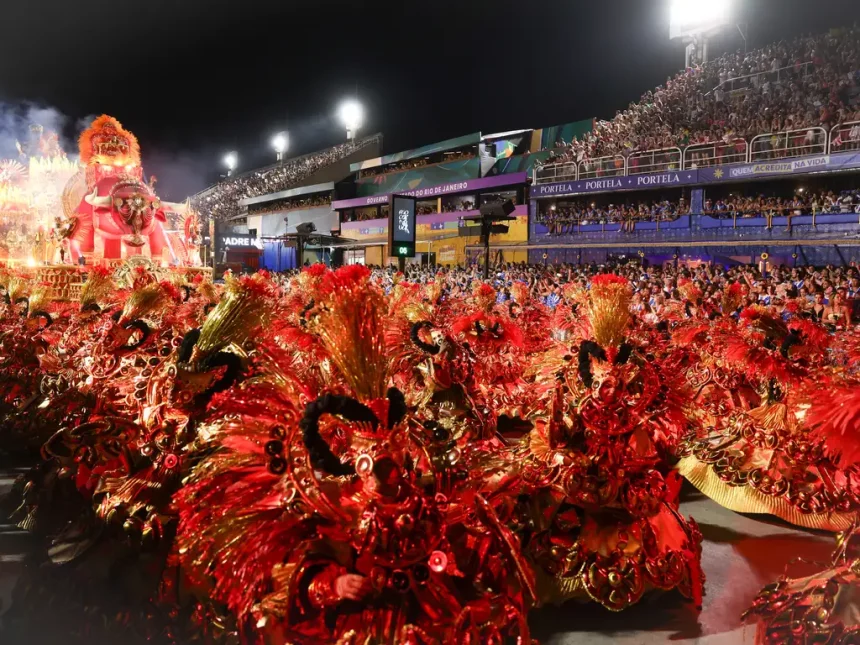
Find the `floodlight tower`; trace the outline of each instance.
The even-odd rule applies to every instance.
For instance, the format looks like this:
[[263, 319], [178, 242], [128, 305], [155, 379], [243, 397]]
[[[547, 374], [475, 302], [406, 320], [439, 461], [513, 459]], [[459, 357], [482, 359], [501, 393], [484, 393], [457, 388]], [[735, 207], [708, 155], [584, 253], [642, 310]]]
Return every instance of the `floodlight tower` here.
[[[733, 22], [735, 0], [670, 0], [670, 39], [680, 39], [687, 44], [685, 56], [685, 66], [690, 68], [695, 60], [704, 63], [708, 61], [708, 49], [709, 39], [718, 32]], [[746, 38], [742, 29], [741, 34]]]
[[284, 154], [288, 146], [288, 136], [286, 132], [279, 132], [273, 136], [271, 143], [276, 153], [278, 163], [279, 162], [283, 161]]
[[350, 99], [343, 102], [339, 109], [339, 115], [341, 120], [347, 131], [347, 138], [350, 142], [354, 140], [358, 129], [362, 126], [364, 111], [362, 106], [358, 101]]
[[227, 168], [227, 176], [231, 177], [236, 168], [238, 163], [238, 156], [235, 151], [231, 151], [224, 156], [223, 161], [224, 164]]

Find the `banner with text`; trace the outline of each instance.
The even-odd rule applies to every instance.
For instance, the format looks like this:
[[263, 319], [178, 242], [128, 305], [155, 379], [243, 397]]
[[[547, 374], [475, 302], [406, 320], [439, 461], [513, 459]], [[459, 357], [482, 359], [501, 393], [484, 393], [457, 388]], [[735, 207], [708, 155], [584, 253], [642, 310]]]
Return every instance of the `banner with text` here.
[[[502, 175], [451, 182], [445, 182], [424, 187], [413, 187], [407, 190], [399, 191], [397, 193], [421, 199], [426, 199], [455, 193], [484, 191], [504, 186], [510, 186], [525, 183], [528, 178], [527, 173], [522, 172]], [[332, 205], [333, 209], [338, 210], [385, 204], [389, 202], [390, 194], [383, 194], [336, 201]]]
[[855, 169], [860, 171], [860, 152], [846, 152], [827, 155], [810, 156], [783, 160], [721, 166], [706, 168], [619, 177], [602, 178], [534, 185], [530, 188], [530, 196], [535, 199], [576, 194], [638, 190], [698, 184], [739, 182], [751, 179], [824, 172], [831, 172]]
[[533, 185], [530, 190], [530, 197], [535, 198], [542, 198], [572, 194], [636, 190], [694, 184], [699, 181], [699, 171], [690, 170], [688, 171], [674, 171], [656, 174], [647, 174], [624, 177], [599, 178], [548, 184]]
[[854, 168], [860, 168], [860, 152], [846, 152], [827, 155], [808, 156], [791, 159], [768, 161], [762, 161], [753, 163], [703, 169], [699, 169], [699, 180], [705, 183], [743, 180], [752, 178], [844, 170]]

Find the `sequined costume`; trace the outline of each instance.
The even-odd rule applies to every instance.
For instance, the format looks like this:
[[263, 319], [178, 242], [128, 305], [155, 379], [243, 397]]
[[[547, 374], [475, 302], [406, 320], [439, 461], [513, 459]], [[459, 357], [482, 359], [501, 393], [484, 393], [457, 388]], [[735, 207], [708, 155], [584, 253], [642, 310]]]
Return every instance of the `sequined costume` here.
[[[224, 447], [201, 464], [179, 497], [180, 517], [177, 560], [199, 594], [226, 604], [251, 642], [425, 643], [500, 642], [510, 633], [529, 639], [524, 614], [532, 589], [530, 573], [519, 555], [517, 540], [498, 519], [490, 505], [468, 493], [462, 477], [446, 475], [430, 444], [422, 442], [425, 430], [410, 414], [398, 389], [388, 389], [389, 365], [385, 355], [382, 322], [385, 305], [381, 292], [367, 282], [367, 271], [353, 266], [325, 277], [323, 306], [314, 325], [335, 369], [331, 386], [303, 408], [262, 376], [239, 390], [232, 414], [230, 401], [221, 402], [226, 419], [215, 431]], [[269, 405], [260, 405], [265, 392]]]
[[[846, 645], [860, 640], [860, 628], [858, 594], [860, 590], [860, 554], [857, 549], [860, 526], [855, 512], [853, 522], [837, 534], [837, 546], [830, 563], [794, 561], [787, 566], [785, 575], [761, 591], [742, 618], [757, 625], [756, 640], [760, 645], [804, 645], [810, 643], [826, 645]], [[860, 382], [849, 380], [838, 380], [828, 386], [825, 394], [816, 397], [809, 409], [810, 433], [822, 443], [825, 454], [842, 469], [855, 470], [860, 463], [860, 442], [856, 431], [860, 420]]]
[[662, 369], [645, 347], [631, 344], [633, 335], [628, 332], [630, 290], [626, 281], [611, 275], [594, 277], [587, 305], [590, 332], [576, 346], [562, 345], [540, 358], [537, 382], [546, 390], [546, 416], [538, 417], [530, 434], [510, 451], [529, 503], [518, 509], [526, 551], [538, 572], [542, 601], [555, 602], [570, 598], [590, 598], [617, 612], [637, 602], [648, 589], [678, 589], [701, 605], [703, 577], [699, 564], [701, 536], [695, 523], [679, 514], [677, 498], [680, 481], [668, 475], [668, 460], [688, 421], [683, 408], [683, 383]]
[[841, 469], [823, 454], [820, 442], [808, 432], [803, 390], [818, 389], [808, 376], [824, 369], [828, 336], [816, 323], [800, 320], [786, 323], [761, 306], [743, 310], [738, 324], [710, 330], [722, 332], [720, 364], [754, 387], [762, 403], [751, 409], [737, 407], [726, 414], [709, 416], [709, 426], [702, 435], [688, 434], [681, 449], [682, 458], [678, 465], [679, 472], [704, 493], [725, 507], [739, 512], [768, 513], [800, 526], [835, 531], [844, 530], [850, 526], [856, 513], [860, 482], [854, 472]]

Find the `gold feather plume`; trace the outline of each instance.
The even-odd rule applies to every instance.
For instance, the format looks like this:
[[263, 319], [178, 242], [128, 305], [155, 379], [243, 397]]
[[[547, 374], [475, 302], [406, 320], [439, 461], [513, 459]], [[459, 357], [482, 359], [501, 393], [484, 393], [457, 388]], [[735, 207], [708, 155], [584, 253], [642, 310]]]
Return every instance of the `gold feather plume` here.
[[386, 301], [381, 291], [369, 281], [370, 272], [362, 266], [354, 265], [339, 270], [327, 276], [329, 291], [324, 310], [317, 319], [317, 332], [323, 345], [355, 395], [364, 400], [383, 398], [386, 394], [388, 382], [388, 361], [386, 355], [383, 328], [383, 313], [386, 309]]
[[196, 362], [206, 356], [219, 351], [232, 344], [241, 344], [268, 319], [270, 312], [270, 298], [273, 288], [271, 282], [262, 274], [237, 278], [230, 276], [225, 280], [226, 286], [224, 297], [210, 313], [201, 329], [201, 333], [193, 351], [191, 361]]
[[151, 314], [158, 313], [169, 303], [169, 297], [161, 285], [157, 283], [152, 283], [134, 290], [130, 295], [123, 309], [122, 315], [120, 319], [121, 322], [138, 319]]
[[86, 307], [90, 305], [99, 305], [107, 300], [109, 295], [113, 293], [114, 289], [114, 285], [109, 271], [97, 267], [90, 271], [80, 291], [80, 303], [82, 307]]
[[612, 274], [596, 275], [592, 280], [589, 295], [588, 315], [592, 328], [595, 341], [604, 348], [619, 346], [624, 337], [624, 333], [630, 318], [630, 305], [632, 297], [629, 282], [625, 279]]
[[45, 311], [50, 302], [48, 286], [38, 285], [31, 292], [28, 301], [28, 312], [31, 314], [37, 311]]

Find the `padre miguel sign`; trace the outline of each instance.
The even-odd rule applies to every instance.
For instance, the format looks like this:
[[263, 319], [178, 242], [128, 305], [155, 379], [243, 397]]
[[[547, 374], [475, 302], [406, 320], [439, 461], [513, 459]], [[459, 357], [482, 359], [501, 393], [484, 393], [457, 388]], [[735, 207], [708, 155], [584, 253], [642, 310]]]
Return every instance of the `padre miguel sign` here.
[[243, 252], [247, 253], [259, 250], [257, 246], [257, 239], [255, 235], [233, 233], [222, 229], [216, 226], [213, 237], [215, 257], [219, 263], [225, 261], [224, 253], [237, 252]]
[[235, 248], [250, 247], [256, 247], [256, 236], [245, 234], [226, 233], [221, 236], [219, 241], [220, 241], [222, 247], [229, 250], [234, 250]]
[[416, 198], [400, 195], [391, 195], [388, 228], [388, 242], [391, 256], [407, 258], [415, 257], [416, 228]]

